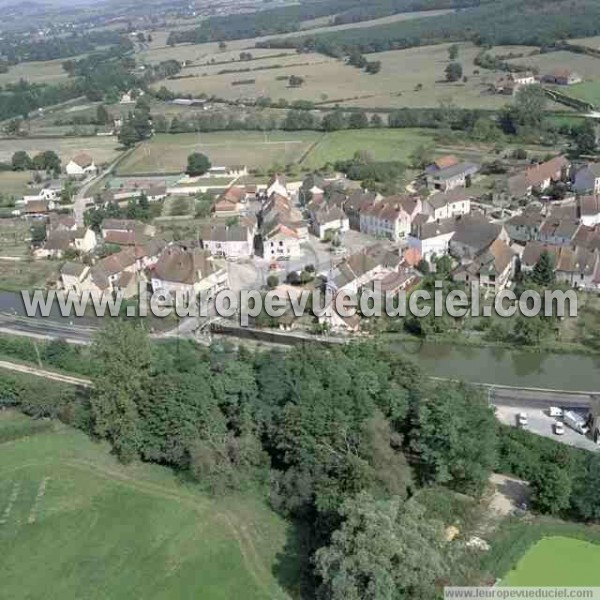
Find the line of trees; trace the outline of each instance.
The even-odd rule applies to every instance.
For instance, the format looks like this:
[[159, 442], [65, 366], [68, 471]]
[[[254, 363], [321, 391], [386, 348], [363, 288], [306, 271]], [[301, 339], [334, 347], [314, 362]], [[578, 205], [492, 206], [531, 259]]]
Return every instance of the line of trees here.
[[[336, 348], [298, 347], [291, 352], [238, 350], [223, 342], [204, 349], [190, 342], [151, 344], [141, 324], [114, 322], [98, 335], [90, 349], [52, 343], [52, 351], [41, 349], [46, 360], [66, 362], [75, 373], [79, 354], [83, 371], [94, 379], [94, 389], [86, 396], [38, 389], [48, 383], [0, 376], [0, 403], [17, 405], [29, 415], [57, 417], [110, 441], [116, 453], [125, 463], [139, 458], [183, 470], [207, 490], [221, 495], [237, 489], [265, 494], [271, 506], [305, 534], [306, 550], [292, 559], [302, 563], [302, 591], [306, 597], [326, 599], [403, 597], [429, 600], [437, 596], [441, 582], [460, 584], [473, 574], [460, 545], [443, 542], [443, 525], [420, 504], [421, 491], [434, 487], [449, 506], [455, 492], [480, 498], [493, 470], [530, 480], [534, 505], [538, 511], [593, 521], [600, 519], [600, 456], [499, 424], [481, 391], [463, 384], [433, 384], [413, 362], [372, 342]], [[16, 350], [4, 343], [3, 352], [10, 355], [13, 350], [33, 356], [31, 346], [18, 342]]]

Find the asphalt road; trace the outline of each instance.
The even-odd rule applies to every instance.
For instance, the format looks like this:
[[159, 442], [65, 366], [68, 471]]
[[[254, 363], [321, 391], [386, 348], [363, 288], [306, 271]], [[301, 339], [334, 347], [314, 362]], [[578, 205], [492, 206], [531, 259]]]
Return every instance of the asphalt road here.
[[34, 338], [43, 339], [64, 339], [70, 343], [83, 344], [90, 343], [93, 334], [99, 330], [93, 327], [71, 324], [66, 322], [62, 323], [51, 319], [36, 319], [25, 317], [21, 317], [0, 313], [0, 333], [4, 333], [12, 335], [21, 335]]

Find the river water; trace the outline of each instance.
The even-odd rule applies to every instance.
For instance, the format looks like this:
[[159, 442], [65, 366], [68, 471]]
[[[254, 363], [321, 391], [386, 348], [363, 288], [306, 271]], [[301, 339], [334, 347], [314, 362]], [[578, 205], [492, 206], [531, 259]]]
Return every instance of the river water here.
[[476, 383], [486, 383], [519, 387], [529, 387], [575, 391], [596, 391], [600, 393], [600, 356], [583, 355], [574, 353], [560, 354], [494, 347], [459, 346], [448, 343], [424, 342], [393, 343], [393, 348], [412, 357], [432, 376], [454, 378]]

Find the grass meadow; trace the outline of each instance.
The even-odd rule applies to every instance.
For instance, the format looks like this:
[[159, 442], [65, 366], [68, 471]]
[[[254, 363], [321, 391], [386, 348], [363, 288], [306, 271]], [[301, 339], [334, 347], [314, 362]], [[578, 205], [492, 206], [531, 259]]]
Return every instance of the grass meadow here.
[[550, 537], [542, 539], [533, 546], [501, 582], [503, 586], [600, 586], [600, 545], [581, 540], [565, 537]]
[[328, 163], [351, 158], [357, 151], [367, 151], [376, 161], [401, 161], [408, 162], [408, 157], [419, 144], [433, 144], [433, 134], [424, 129], [367, 129], [365, 130], [348, 130], [329, 133], [325, 134], [301, 163], [302, 167], [310, 169], [317, 169]]
[[5, 85], [9, 83], [15, 83], [22, 79], [31, 83], [44, 84], [54, 84], [68, 79], [68, 74], [62, 67], [63, 59], [38, 62], [25, 62], [14, 65], [9, 68], [8, 72], [0, 74], [0, 85]]
[[28, 171], [0, 171], [0, 194], [7, 197], [15, 196], [16, 197], [24, 195], [27, 191], [29, 181], [32, 180], [32, 173]]
[[28, 152], [31, 156], [49, 150], [56, 151], [64, 165], [74, 156], [82, 151], [91, 155], [97, 164], [109, 163], [119, 155], [118, 142], [115, 137], [101, 136], [85, 137], [41, 138], [25, 138], [0, 140], [0, 162], [10, 162], [13, 153], [22, 150]]
[[[287, 598], [272, 573], [277, 553], [282, 550], [286, 535], [285, 524], [264, 505], [252, 498], [212, 500], [180, 482], [170, 470], [150, 465], [122, 466], [110, 455], [107, 445], [93, 442], [83, 434], [57, 423], [52, 432], [41, 432], [4, 444], [0, 456], [0, 543], [4, 550], [0, 555], [0, 575], [3, 598], [43, 598], [47, 600], [70, 598], [105, 599], [204, 599], [209, 600]], [[0, 429], [10, 426], [11, 412], [0, 415]]]
[[574, 97], [591, 103], [598, 107], [600, 104], [600, 78], [593, 81], [587, 81], [570, 86], [565, 90], [560, 90], [569, 95]]
[[[458, 59], [462, 64], [466, 82], [446, 83], [444, 70], [449, 62], [448, 53], [449, 43], [432, 46], [366, 55], [369, 60], [381, 60], [382, 68], [378, 74], [370, 75], [339, 60], [317, 54], [296, 54], [277, 56], [277, 50], [263, 50], [262, 59], [246, 62], [235, 61], [228, 65], [209, 65], [209, 55], [198, 49], [193, 56], [192, 46], [175, 47], [198, 63], [181, 71], [185, 78], [159, 82], [155, 87], [165, 85], [175, 93], [206, 94], [232, 100], [254, 99], [263, 96], [275, 99], [284, 98], [289, 101], [306, 100], [333, 106], [337, 103], [368, 108], [379, 107], [393, 108], [402, 107], [438, 106], [441, 100], [450, 99], [459, 106], [470, 108], [496, 108], [506, 103], [506, 98], [489, 93], [489, 85], [499, 74], [492, 71], [479, 71], [472, 61], [481, 49], [471, 44], [461, 44]], [[304, 79], [304, 85], [290, 89], [285, 76], [296, 75]], [[247, 72], [219, 74], [225, 69], [268, 67]], [[228, 50], [222, 55], [224, 60], [234, 59], [239, 52]], [[235, 85], [239, 80], [252, 80], [251, 84]], [[248, 50], [257, 57], [259, 50]], [[514, 52], [514, 46], [507, 49]], [[500, 46], [498, 52], [504, 51]]]
[[[524, 65], [537, 68], [541, 76], [554, 69], [569, 69], [575, 71], [586, 80], [600, 79], [600, 59], [583, 54], [579, 54], [567, 51], [557, 51], [514, 59], [507, 61], [513, 64]], [[566, 87], [562, 86], [561, 90], [569, 93], [573, 86]]]
[[276, 164], [283, 165], [299, 161], [302, 157], [321, 136], [319, 132], [306, 131], [298, 132], [239, 132], [226, 132], [191, 134], [161, 134], [142, 144], [118, 166], [118, 175], [157, 173], [172, 173], [185, 171], [188, 155], [194, 152], [201, 152], [206, 154], [214, 166], [246, 165], [250, 168], [263, 168]]

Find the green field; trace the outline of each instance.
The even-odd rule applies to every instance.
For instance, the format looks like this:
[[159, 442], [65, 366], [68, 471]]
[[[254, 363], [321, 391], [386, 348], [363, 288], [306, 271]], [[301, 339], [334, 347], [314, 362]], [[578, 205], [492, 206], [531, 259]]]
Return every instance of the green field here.
[[421, 144], [433, 143], [434, 134], [422, 129], [370, 129], [366, 130], [348, 130], [329, 133], [324, 136], [302, 162], [302, 166], [311, 169], [316, 169], [322, 167], [329, 162], [333, 163], [340, 160], [349, 159], [358, 151], [367, 151], [376, 161], [406, 161], [415, 148]]
[[[529, 56], [507, 61], [513, 64], [524, 65], [537, 68], [541, 76], [554, 69], [569, 69], [576, 72], [585, 79], [593, 79], [600, 78], [600, 59], [583, 54], [579, 54], [567, 51], [559, 51], [555, 52], [550, 52], [533, 56]], [[560, 88], [564, 91], [570, 90], [572, 86]]]
[[0, 257], [27, 257], [29, 254], [29, 240], [31, 239], [30, 224], [20, 219], [0, 219]]
[[7, 196], [22, 196], [27, 192], [28, 186], [28, 182], [33, 179], [32, 174], [28, 171], [2, 171], [0, 174], [0, 194]]
[[7, 73], [0, 74], [0, 85], [4, 85], [10, 83], [16, 83], [21, 79], [25, 80], [31, 83], [47, 84], [59, 82], [68, 79], [68, 74], [62, 67], [63, 59], [39, 62], [24, 62], [10, 67]]
[[600, 545], [567, 537], [549, 537], [541, 540], [532, 547], [516, 566], [502, 581], [502, 586], [600, 586]]
[[566, 88], [556, 88], [560, 91], [570, 96], [592, 103], [597, 107], [600, 106], [600, 78], [593, 81], [588, 81], [573, 85]]
[[98, 165], [113, 161], [118, 155], [118, 141], [115, 137], [91, 136], [86, 137], [42, 138], [25, 138], [0, 140], [0, 162], [10, 162], [13, 153], [22, 150], [32, 155], [53, 149], [59, 156], [64, 165], [78, 153], [83, 152], [90, 154]]
[[[178, 50], [193, 63], [181, 71], [181, 78], [158, 82], [153, 87], [165, 86], [177, 94], [212, 95], [232, 101], [247, 101], [266, 96], [275, 100], [283, 98], [290, 102], [301, 100], [310, 101], [332, 107], [338, 103], [343, 106], [369, 108], [438, 107], [441, 101], [452, 101], [455, 105], [465, 108], [497, 109], [509, 102], [510, 98], [490, 92], [491, 86], [503, 73], [479, 68], [473, 61], [482, 48], [470, 43], [461, 43], [457, 60], [462, 64], [465, 79], [454, 83], [445, 82], [445, 69], [449, 63], [448, 50], [450, 44], [440, 44], [365, 55], [367, 59], [381, 61], [382, 67], [379, 73], [370, 75], [339, 60], [316, 53], [289, 54], [289, 50], [247, 48], [258, 60], [244, 62], [238, 60], [239, 48], [218, 53], [211, 47], [189, 45], [150, 51], [155, 61], [156, 57], [166, 58]], [[573, 66], [589, 79], [600, 72], [600, 61], [591, 57], [565, 52], [528, 56], [537, 49], [531, 46], [496, 46], [490, 52], [496, 55], [524, 55], [513, 62], [539, 67], [542, 71], [553, 67], [553, 59], [561, 66]], [[304, 83], [299, 87], [289, 88], [287, 78], [292, 75], [303, 77]], [[222, 70], [251, 69], [246, 72], [223, 73]], [[255, 80], [249, 84], [235, 85], [241, 80]], [[278, 56], [282, 51], [286, 56]]]
[[[67, 598], [110, 599], [245, 599], [287, 598], [272, 574], [272, 567], [285, 542], [286, 530], [283, 522], [261, 503], [251, 498], [212, 500], [200, 494], [190, 485], [184, 486], [171, 471], [160, 467], [140, 464], [124, 468], [113, 458], [106, 445], [92, 442], [81, 433], [56, 423], [56, 432], [41, 433], [4, 444], [0, 456], [0, 546], [0, 575], [3, 598], [38, 598], [62, 600]], [[11, 414], [0, 415], [0, 427]]]
[[[197, 54], [194, 58], [195, 65], [182, 71], [185, 78], [158, 82], [155, 87], [164, 85], [176, 93], [211, 94], [230, 100], [254, 99], [265, 96], [275, 99], [284, 98], [290, 102], [298, 100], [366, 107], [437, 107], [441, 99], [451, 98], [458, 106], [469, 108], [496, 108], [506, 103], [507, 99], [489, 92], [489, 85], [499, 74], [492, 71], [479, 71], [472, 61], [481, 49], [473, 44], [460, 44], [459, 58], [467, 81], [446, 84], [444, 71], [449, 62], [447, 44], [391, 51], [366, 56], [369, 60], [381, 60], [382, 68], [378, 74], [371, 75], [333, 58], [312, 53], [276, 57], [277, 50], [269, 50], [271, 58], [227, 65], [209, 65], [207, 59], [208, 55], [221, 62], [220, 56]], [[290, 74], [304, 78], [304, 85], [290, 89], [286, 79]], [[271, 68], [245, 72], [219, 73], [224, 69], [267, 67]], [[182, 52], [191, 56], [191, 46], [181, 46]], [[254, 79], [252, 84], [234, 85], [237, 81]], [[223, 56], [234, 58], [236, 53], [228, 51]], [[509, 47], [506, 52], [514, 52], [516, 47]], [[495, 51], [502, 53], [505, 49], [498, 47]], [[422, 89], [414, 91], [419, 84]], [[257, 51], [249, 50], [258, 56]]]
[[157, 135], [141, 145], [118, 166], [118, 175], [162, 173], [177, 173], [185, 170], [188, 155], [194, 152], [201, 152], [206, 154], [214, 166], [246, 165], [250, 168], [265, 167], [275, 164], [283, 165], [297, 162], [321, 135], [317, 132], [269, 132], [265, 134], [258, 132], [237, 132], [227, 132], [171, 135], [167, 134]]

